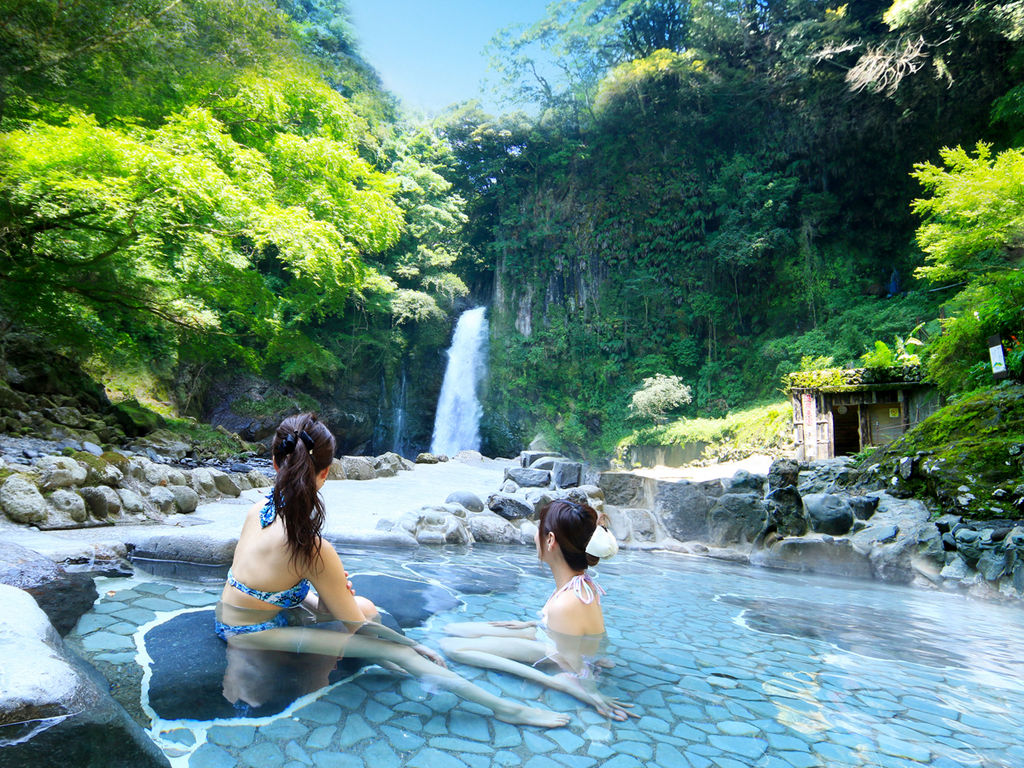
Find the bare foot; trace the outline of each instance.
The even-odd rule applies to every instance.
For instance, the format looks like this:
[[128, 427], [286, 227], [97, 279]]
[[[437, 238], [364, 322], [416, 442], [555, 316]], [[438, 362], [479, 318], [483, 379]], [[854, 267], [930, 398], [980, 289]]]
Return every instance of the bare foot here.
[[593, 706], [603, 716], [620, 721], [624, 721], [631, 717], [640, 718], [638, 714], [628, 711], [633, 705], [614, 698], [605, 696], [598, 691], [589, 689], [582, 684], [577, 676], [563, 673], [555, 676], [559, 682], [561, 690]]
[[514, 724], [521, 724], [548, 728], [564, 726], [571, 720], [568, 715], [521, 705], [515, 705], [502, 712], [495, 711], [495, 715], [498, 720]]

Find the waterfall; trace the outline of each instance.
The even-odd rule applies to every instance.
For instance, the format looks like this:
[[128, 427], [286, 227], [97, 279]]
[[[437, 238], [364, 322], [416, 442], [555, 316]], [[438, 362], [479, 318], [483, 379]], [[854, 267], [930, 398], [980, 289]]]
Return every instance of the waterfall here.
[[431, 453], [453, 455], [463, 449], [479, 450], [481, 441], [479, 427], [482, 408], [476, 393], [486, 371], [486, 361], [488, 326], [485, 317], [486, 307], [477, 307], [463, 313], [457, 322], [451, 346], [448, 351], [448, 360], [437, 408], [431, 446]]
[[405, 432], [406, 424], [407, 392], [407, 378], [405, 362], [403, 360], [400, 376], [393, 399], [392, 440], [392, 451], [402, 456], [407, 456], [408, 447]]

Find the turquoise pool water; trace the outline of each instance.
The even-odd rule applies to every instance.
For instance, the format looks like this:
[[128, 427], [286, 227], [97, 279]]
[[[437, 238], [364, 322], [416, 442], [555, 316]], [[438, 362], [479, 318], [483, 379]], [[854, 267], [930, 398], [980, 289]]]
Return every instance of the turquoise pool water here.
[[[615, 667], [605, 673], [601, 689], [635, 704], [638, 720], [609, 722], [571, 697], [499, 673], [452, 665], [458, 672], [499, 693], [573, 714], [569, 726], [553, 730], [514, 727], [489, 718], [486, 710], [374, 666], [299, 699], [276, 715], [198, 721], [179, 717], [164, 720], [146, 701], [150, 676], [144, 633], [180, 614], [209, 609], [220, 586], [146, 577], [100, 580], [100, 599], [70, 639], [114, 681], [116, 695], [145, 725], [176, 766], [218, 768], [230, 766], [352, 768], [482, 768], [488, 765], [563, 768], [654, 766], [706, 768], [845, 766], [1024, 766], [1024, 613], [1019, 606], [978, 602], [958, 595], [777, 572], [667, 554], [622, 553], [598, 569]], [[422, 606], [431, 617], [407, 633], [435, 646], [446, 622], [533, 617], [552, 585], [530, 551], [477, 546], [472, 550], [341, 553], [350, 573], [398, 575], [437, 587]]]

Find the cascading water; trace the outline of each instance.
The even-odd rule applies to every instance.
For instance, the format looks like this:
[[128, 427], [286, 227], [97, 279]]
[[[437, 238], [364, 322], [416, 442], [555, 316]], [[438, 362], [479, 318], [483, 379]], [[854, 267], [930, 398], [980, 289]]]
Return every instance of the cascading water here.
[[392, 451], [406, 457], [408, 447], [405, 432], [406, 427], [407, 387], [407, 377], [404, 361], [396, 390], [394, 400], [392, 426]]
[[448, 360], [437, 408], [431, 446], [431, 453], [453, 455], [462, 450], [479, 450], [481, 441], [479, 427], [482, 408], [477, 395], [479, 386], [486, 372], [486, 359], [488, 332], [488, 325], [485, 317], [486, 307], [477, 307], [463, 313], [457, 322], [451, 346], [448, 351]]

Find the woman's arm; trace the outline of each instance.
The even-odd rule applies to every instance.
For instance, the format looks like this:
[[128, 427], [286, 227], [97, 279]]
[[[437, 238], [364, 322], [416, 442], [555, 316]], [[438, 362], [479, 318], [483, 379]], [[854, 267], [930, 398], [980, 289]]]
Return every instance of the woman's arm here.
[[314, 558], [313, 566], [309, 568], [307, 577], [317, 591], [319, 598], [318, 606], [321, 611], [326, 611], [349, 626], [353, 632], [377, 637], [404, 645], [415, 646], [415, 642], [407, 637], [379, 623], [368, 621], [357, 603], [345, 570], [338, 554], [329, 543], [323, 541], [318, 558]]

